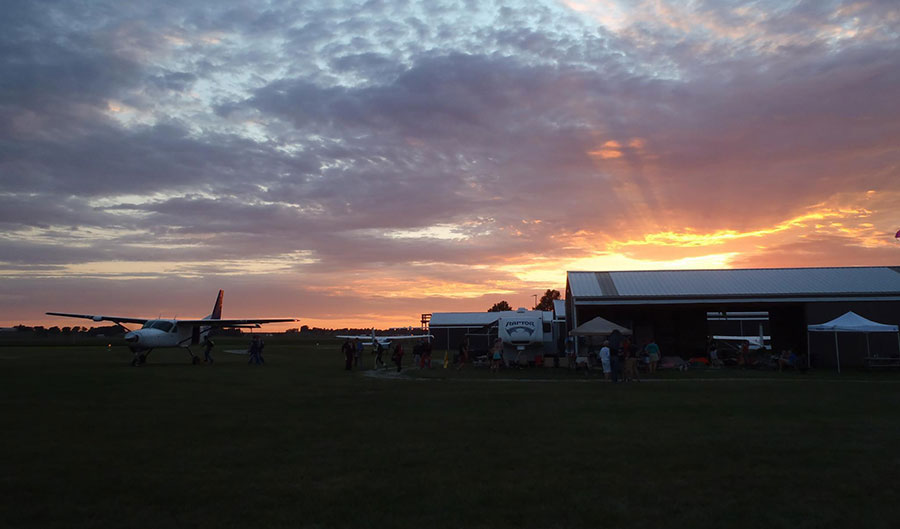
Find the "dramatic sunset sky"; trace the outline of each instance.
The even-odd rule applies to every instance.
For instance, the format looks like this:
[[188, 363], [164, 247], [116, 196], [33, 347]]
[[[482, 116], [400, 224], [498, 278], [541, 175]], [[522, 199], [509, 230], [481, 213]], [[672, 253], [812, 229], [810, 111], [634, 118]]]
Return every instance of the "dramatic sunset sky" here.
[[313, 327], [413, 325], [423, 312], [485, 310], [501, 298], [522, 307], [547, 288], [564, 289], [566, 270], [600, 270], [857, 265], [900, 265], [900, 101], [900, 4], [896, 0], [624, 1], [606, 0], [480, 1], [279, 1], [54, 2], [6, 1], [0, 21], [0, 325], [85, 323], [42, 316], [48, 310], [124, 315], [204, 316], [220, 287], [225, 289], [225, 316], [294, 316]]

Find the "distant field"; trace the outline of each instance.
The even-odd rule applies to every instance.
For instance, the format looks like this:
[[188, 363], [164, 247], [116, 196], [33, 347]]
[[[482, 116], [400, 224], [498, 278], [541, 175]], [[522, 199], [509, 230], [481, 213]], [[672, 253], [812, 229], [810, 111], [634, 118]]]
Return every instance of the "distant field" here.
[[[807, 375], [731, 371], [662, 374], [657, 381], [617, 386], [561, 369], [520, 370], [493, 376], [484, 369], [411, 371], [398, 378], [344, 372], [337, 342], [269, 342], [261, 369], [246, 365], [246, 357], [218, 352], [216, 366], [189, 366], [182, 351], [156, 350], [145, 368], [129, 368], [130, 354], [121, 347], [73, 346], [0, 346], [0, 527], [400, 527], [420, 529], [518, 527], [897, 527], [900, 511], [900, 373], [814, 373]], [[243, 348], [245, 342], [222, 339], [219, 348]]]

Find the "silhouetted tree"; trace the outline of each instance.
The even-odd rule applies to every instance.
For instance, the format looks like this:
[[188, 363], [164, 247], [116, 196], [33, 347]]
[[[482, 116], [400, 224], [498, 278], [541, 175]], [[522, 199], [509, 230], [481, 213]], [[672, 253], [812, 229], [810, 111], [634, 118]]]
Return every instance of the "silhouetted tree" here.
[[504, 300], [494, 304], [487, 312], [493, 312], [508, 311], [512, 310], [512, 309], [508, 302]]
[[553, 311], [553, 301], [561, 298], [561, 293], [557, 290], [552, 290], [548, 289], [540, 299], [540, 300], [533, 310], [549, 311]]

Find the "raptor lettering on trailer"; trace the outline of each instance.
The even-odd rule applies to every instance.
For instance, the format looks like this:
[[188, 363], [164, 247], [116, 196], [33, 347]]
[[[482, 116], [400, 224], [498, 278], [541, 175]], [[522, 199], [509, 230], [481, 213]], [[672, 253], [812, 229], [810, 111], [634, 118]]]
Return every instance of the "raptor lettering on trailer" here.
[[505, 330], [510, 334], [519, 331], [527, 332], [529, 336], [535, 333], [536, 327], [536, 322], [532, 320], [514, 320], [505, 322]]

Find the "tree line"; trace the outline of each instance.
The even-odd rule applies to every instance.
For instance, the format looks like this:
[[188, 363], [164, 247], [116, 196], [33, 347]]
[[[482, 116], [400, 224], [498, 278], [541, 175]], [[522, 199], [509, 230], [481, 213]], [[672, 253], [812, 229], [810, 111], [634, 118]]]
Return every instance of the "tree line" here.
[[[556, 300], [561, 299], [561, 294], [558, 290], [552, 289], [548, 289], [540, 299], [540, 301], [531, 310], [549, 311], [553, 311], [553, 301]], [[488, 312], [498, 312], [514, 310], [507, 301], [503, 300], [496, 303], [486, 311]]]
[[12, 327], [18, 333], [28, 333], [40, 336], [61, 335], [72, 335], [95, 336], [101, 335], [110, 336], [121, 334], [125, 332], [122, 328], [116, 325], [95, 327], [76, 326], [53, 326], [49, 327], [41, 326], [28, 326], [20, 324]]

